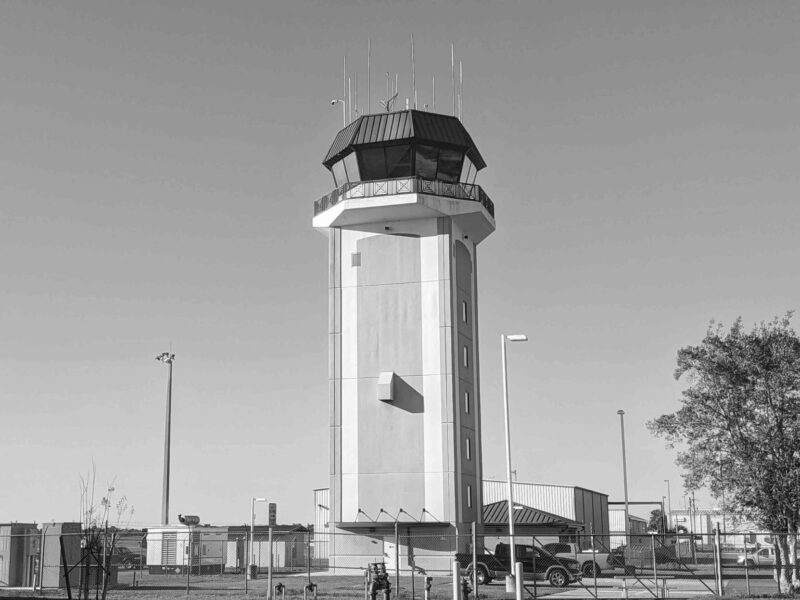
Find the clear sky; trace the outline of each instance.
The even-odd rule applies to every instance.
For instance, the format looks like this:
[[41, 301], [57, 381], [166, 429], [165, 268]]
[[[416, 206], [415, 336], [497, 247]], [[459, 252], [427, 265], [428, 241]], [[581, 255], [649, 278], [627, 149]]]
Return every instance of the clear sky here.
[[167, 368], [153, 357], [171, 348], [175, 353], [171, 513], [199, 514], [204, 523], [246, 522], [251, 495], [277, 501], [279, 522], [310, 522], [313, 514], [312, 488], [328, 486], [327, 311], [327, 241], [311, 227], [313, 201], [333, 189], [333, 180], [320, 163], [341, 124], [341, 109], [329, 102], [342, 94], [342, 56], [359, 76], [360, 106], [366, 107], [366, 47], [372, 39], [372, 110], [383, 93], [386, 71], [399, 74], [401, 106], [410, 95], [410, 33], [414, 34], [419, 102], [431, 103], [431, 77], [437, 76], [437, 110], [449, 112], [450, 41], [464, 67], [464, 121], [489, 166], [477, 177], [496, 205], [497, 231], [479, 246], [480, 349], [484, 474], [502, 479], [504, 466], [499, 334], [526, 333], [532, 341], [508, 348], [513, 457], [519, 480], [582, 486], [623, 499], [618, 409], [625, 409], [630, 499], [660, 500], [670, 479], [673, 505], [682, 507], [680, 477], [671, 452], [645, 429], [646, 421], [677, 409], [681, 385], [672, 378], [677, 348], [700, 341], [711, 318], [728, 324], [740, 314], [748, 325], [798, 307], [800, 231], [800, 4], [793, 2], [678, 1], [422, 2], [25, 1], [5, 0], [0, 15], [0, 521], [76, 520], [79, 506], [78, 476], [95, 462], [101, 489], [110, 479], [134, 506], [136, 525], [159, 521]]

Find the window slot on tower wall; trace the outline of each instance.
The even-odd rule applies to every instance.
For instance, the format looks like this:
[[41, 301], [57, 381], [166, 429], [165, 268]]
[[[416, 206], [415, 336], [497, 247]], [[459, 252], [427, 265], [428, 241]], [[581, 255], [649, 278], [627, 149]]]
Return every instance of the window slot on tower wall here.
[[468, 322], [468, 306], [466, 301], [462, 301], [461, 303], [462, 313], [462, 320], [465, 324], [466, 323]]
[[470, 367], [469, 366], [469, 351], [467, 345], [463, 346], [463, 366], [466, 368]]
[[469, 391], [465, 391], [464, 394], [464, 409], [466, 414], [470, 414], [470, 396]]
[[351, 266], [354, 267], [360, 267], [361, 265], [361, 252], [355, 252], [351, 254]]
[[468, 508], [472, 508], [472, 486], [468, 484], [466, 487], [467, 494], [467, 506]]
[[472, 461], [471, 454], [471, 440], [468, 436], [466, 439], [465, 437], [466, 458], [468, 461]]

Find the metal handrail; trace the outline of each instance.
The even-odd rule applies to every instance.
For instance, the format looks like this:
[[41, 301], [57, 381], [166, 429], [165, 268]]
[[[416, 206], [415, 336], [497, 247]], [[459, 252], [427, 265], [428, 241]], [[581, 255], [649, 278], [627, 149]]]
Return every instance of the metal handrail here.
[[420, 177], [405, 177], [399, 178], [346, 183], [314, 202], [314, 216], [347, 199], [401, 194], [406, 193], [427, 193], [433, 195], [479, 202], [494, 219], [495, 214], [493, 202], [479, 185], [466, 183], [424, 179]]

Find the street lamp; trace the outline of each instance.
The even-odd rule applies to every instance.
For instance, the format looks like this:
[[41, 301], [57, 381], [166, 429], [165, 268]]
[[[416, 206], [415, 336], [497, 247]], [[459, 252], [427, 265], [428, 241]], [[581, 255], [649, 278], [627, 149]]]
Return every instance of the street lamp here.
[[627, 471], [626, 460], [625, 440], [624, 425], [624, 417], [625, 411], [620, 409], [616, 412], [620, 417], [621, 440], [623, 473], [624, 492], [625, 512], [625, 525], [626, 547], [630, 547], [631, 542], [630, 537], [629, 510], [628, 497]]
[[254, 537], [255, 515], [255, 502], [266, 502], [267, 498], [259, 498], [251, 497], [251, 531], [248, 558], [248, 571], [247, 578], [252, 579], [254, 574], [253, 570], [255, 558], [254, 549]]
[[518, 600], [521, 600], [521, 585], [516, 585], [515, 577], [521, 578], [522, 574], [516, 572], [515, 542], [514, 533], [514, 512], [511, 453], [510, 432], [510, 419], [508, 395], [507, 370], [506, 342], [524, 342], [528, 340], [527, 336], [523, 334], [501, 334], [503, 381], [503, 395], [505, 419], [505, 430], [506, 454], [509, 533], [510, 557], [510, 570], [512, 574], [507, 577], [507, 591], [510, 584], [514, 583]]
[[161, 521], [162, 525], [168, 525], [169, 495], [170, 461], [171, 411], [172, 375], [173, 363], [175, 358], [175, 354], [165, 352], [154, 358], [169, 365], [165, 426], [164, 460], [162, 492], [162, 516]]

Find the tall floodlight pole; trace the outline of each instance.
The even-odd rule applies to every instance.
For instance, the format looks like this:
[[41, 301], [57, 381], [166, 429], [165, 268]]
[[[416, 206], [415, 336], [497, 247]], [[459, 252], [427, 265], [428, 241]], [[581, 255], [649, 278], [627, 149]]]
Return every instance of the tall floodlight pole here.
[[620, 417], [621, 444], [622, 450], [623, 481], [624, 485], [625, 518], [625, 525], [626, 547], [630, 548], [630, 536], [629, 509], [626, 456], [624, 425], [624, 417], [625, 411], [620, 409], [616, 412]]
[[[510, 581], [515, 581], [515, 570], [516, 560], [515, 553], [513, 493], [510, 430], [510, 417], [508, 395], [507, 372], [507, 364], [506, 341], [523, 342], [528, 340], [527, 336], [523, 334], [513, 334], [511, 335], [501, 334], [502, 361], [503, 379], [503, 394], [505, 421], [505, 431], [507, 474], [508, 513], [509, 529], [510, 563], [510, 570], [513, 575], [509, 575]], [[517, 600], [522, 600], [519, 596], [520, 586], [515, 585], [518, 595]]]
[[167, 364], [169, 368], [168, 375], [167, 395], [165, 425], [164, 459], [162, 491], [162, 506], [161, 525], [168, 525], [169, 499], [170, 461], [171, 429], [171, 404], [172, 382], [172, 371], [175, 354], [164, 352], [156, 357], [156, 359]]

